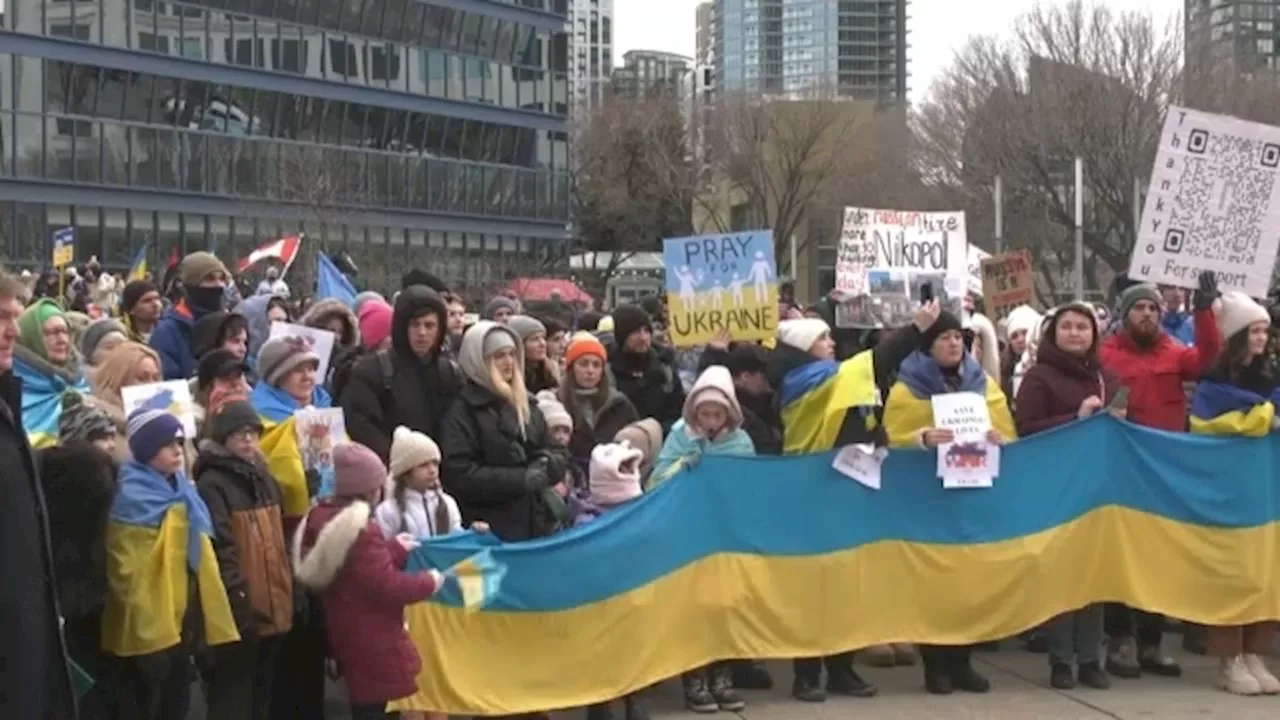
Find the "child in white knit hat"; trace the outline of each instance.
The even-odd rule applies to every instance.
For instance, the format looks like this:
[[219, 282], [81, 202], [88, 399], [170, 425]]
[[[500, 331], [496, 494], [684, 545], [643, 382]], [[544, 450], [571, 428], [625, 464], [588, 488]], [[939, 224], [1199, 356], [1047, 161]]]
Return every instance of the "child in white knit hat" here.
[[[557, 448], [567, 448], [572, 437], [574, 424], [572, 416], [557, 397], [554, 391], [544, 390], [535, 395], [538, 408], [545, 420], [548, 427], [550, 446]], [[566, 498], [573, 494], [582, 492], [586, 485], [584, 474], [581, 467], [571, 463], [563, 482], [552, 487], [560, 497]]]
[[[440, 484], [440, 469], [441, 453], [436, 442], [424, 434], [400, 425], [393, 433], [389, 464], [391, 487], [387, 498], [377, 506], [375, 518], [385, 537], [391, 539], [403, 532], [421, 538], [445, 535], [462, 530], [462, 519], [458, 505], [454, 498], [443, 491]], [[472, 529], [482, 533], [487, 530], [487, 524], [473, 523]]]

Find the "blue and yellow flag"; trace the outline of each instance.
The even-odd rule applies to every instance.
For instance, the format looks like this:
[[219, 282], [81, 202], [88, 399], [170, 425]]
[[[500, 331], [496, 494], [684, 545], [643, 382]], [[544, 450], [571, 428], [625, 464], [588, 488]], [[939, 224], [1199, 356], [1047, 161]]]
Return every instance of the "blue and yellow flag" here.
[[148, 269], [148, 265], [147, 256], [148, 246], [144, 244], [143, 248], [140, 248], [133, 261], [126, 279], [126, 282], [145, 280]]
[[197, 589], [196, 595], [204, 625], [203, 640], [210, 646], [240, 641], [211, 541], [212, 525], [209, 513], [191, 481], [180, 472], [173, 483], [148, 466], [131, 460], [120, 469], [120, 481], [109, 517], [106, 536], [108, 589], [102, 624], [102, 648], [116, 656], [131, 657], [154, 653], [177, 645], [182, 639], [183, 622], [191, 596], [189, 578], [194, 573]]
[[465, 535], [424, 543], [411, 561], [446, 568], [485, 549], [506, 571], [501, 583], [477, 610], [447, 592], [408, 609], [409, 628], [424, 662], [418, 691], [399, 708], [497, 716], [592, 704], [623, 695], [717, 659], [813, 657], [891, 642], [965, 644], [1007, 637], [1086, 604], [1109, 600], [1211, 626], [1280, 619], [1280, 438], [1227, 438], [1168, 433], [1127, 424], [1102, 415], [1004, 446], [1000, 475], [990, 490], [945, 490], [937, 476], [935, 454], [913, 449], [891, 450], [882, 469], [882, 489], [874, 491], [832, 469], [832, 453], [773, 458], [709, 458], [638, 500], [582, 527], [532, 542], [494, 545], [483, 536]]
[[[285, 392], [264, 382], [258, 382], [249, 400], [264, 423], [260, 446], [269, 470], [280, 486], [283, 498], [282, 512], [285, 517], [299, 517], [305, 514], [311, 505], [302, 453], [298, 443], [295, 413], [304, 408]], [[331, 408], [331, 398], [323, 388], [317, 386], [313, 392], [312, 406], [316, 408]]]
[[58, 441], [58, 425], [62, 410], [62, 395], [69, 389], [84, 395], [90, 394], [91, 388], [81, 373], [73, 381], [69, 374], [58, 373], [52, 374], [42, 371], [19, 355], [15, 354], [13, 368], [15, 375], [22, 380], [22, 422], [32, 448], [39, 449], [55, 446]]
[[1203, 379], [1197, 385], [1190, 408], [1190, 428], [1193, 433], [1260, 437], [1270, 432], [1275, 413], [1275, 401], [1280, 398], [1280, 391], [1276, 391], [1269, 399], [1219, 380]]
[[876, 424], [875, 409], [881, 404], [875, 377], [873, 352], [868, 350], [840, 363], [828, 360], [815, 360], [792, 370], [784, 378], [778, 395], [784, 431], [784, 455], [825, 451], [833, 448], [847, 413], [854, 408], [864, 408], [864, 420], [869, 431]]

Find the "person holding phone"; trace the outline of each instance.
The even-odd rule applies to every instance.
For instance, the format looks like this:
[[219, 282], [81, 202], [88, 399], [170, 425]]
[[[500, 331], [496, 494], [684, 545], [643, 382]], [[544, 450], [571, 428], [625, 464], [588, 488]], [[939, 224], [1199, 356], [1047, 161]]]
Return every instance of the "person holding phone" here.
[[[1019, 436], [1025, 437], [1093, 415], [1106, 407], [1121, 417], [1124, 411], [1116, 401], [1128, 392], [1103, 368], [1099, 356], [1100, 332], [1094, 310], [1084, 303], [1071, 303], [1060, 307], [1049, 317], [1037, 351], [1037, 362], [1026, 373], [1016, 397], [1014, 416]], [[1060, 615], [1044, 625], [1048, 646], [1052, 687], [1070, 690], [1078, 683], [1096, 689], [1110, 688], [1110, 681], [1103, 669], [1101, 653], [1105, 605], [1098, 603]]]

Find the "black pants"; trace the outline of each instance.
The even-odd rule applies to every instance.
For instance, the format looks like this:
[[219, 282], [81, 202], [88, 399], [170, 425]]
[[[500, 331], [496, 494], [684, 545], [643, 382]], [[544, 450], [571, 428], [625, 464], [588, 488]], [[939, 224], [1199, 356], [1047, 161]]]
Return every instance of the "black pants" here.
[[120, 658], [113, 679], [114, 687], [112, 693], [118, 720], [186, 720], [190, 702], [192, 676], [190, 655], [185, 649], [177, 648], [150, 655], [133, 658]]
[[926, 675], [945, 674], [953, 674], [971, 665], [972, 645], [949, 646], [933, 645], [919, 645], [919, 650]]
[[397, 712], [387, 712], [385, 703], [377, 704], [351, 704], [351, 720], [397, 720], [401, 715]]
[[276, 673], [271, 694], [271, 720], [323, 720], [326, 676], [325, 661], [327, 650], [323, 618], [319, 596], [310, 595], [307, 610], [295, 616], [293, 629], [281, 638], [281, 646], [277, 654]]
[[272, 687], [277, 671], [278, 655], [283, 642], [282, 637], [269, 637], [210, 649], [211, 661], [206, 669], [208, 718], [235, 718], [245, 720], [271, 720]]
[[1157, 648], [1161, 646], [1165, 621], [1162, 615], [1142, 611], [1117, 603], [1107, 603], [1104, 612], [1104, 631], [1109, 638], [1135, 637], [1139, 650], [1147, 648]]
[[795, 677], [815, 686], [820, 682], [822, 667], [827, 667], [828, 679], [832, 676], [850, 672], [853, 668], [854, 656], [853, 652], [839, 654], [822, 657], [801, 658], [793, 660], [793, 670]]

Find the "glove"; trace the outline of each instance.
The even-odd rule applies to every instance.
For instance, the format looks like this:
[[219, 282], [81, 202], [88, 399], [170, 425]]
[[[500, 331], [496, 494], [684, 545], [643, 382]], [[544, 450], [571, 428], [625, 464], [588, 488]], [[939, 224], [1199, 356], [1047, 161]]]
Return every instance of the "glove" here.
[[564, 479], [569, 470], [569, 459], [566, 454], [555, 451], [549, 451], [546, 456], [546, 464], [548, 477], [552, 486]]
[[525, 483], [528, 490], [532, 492], [539, 491], [548, 487], [552, 484], [548, 471], [548, 463], [546, 458], [540, 458], [532, 463], [525, 471]]
[[1200, 274], [1198, 290], [1195, 292], [1193, 306], [1195, 310], [1206, 310], [1211, 308], [1214, 302], [1220, 295], [1216, 278], [1212, 272], [1205, 271]]

